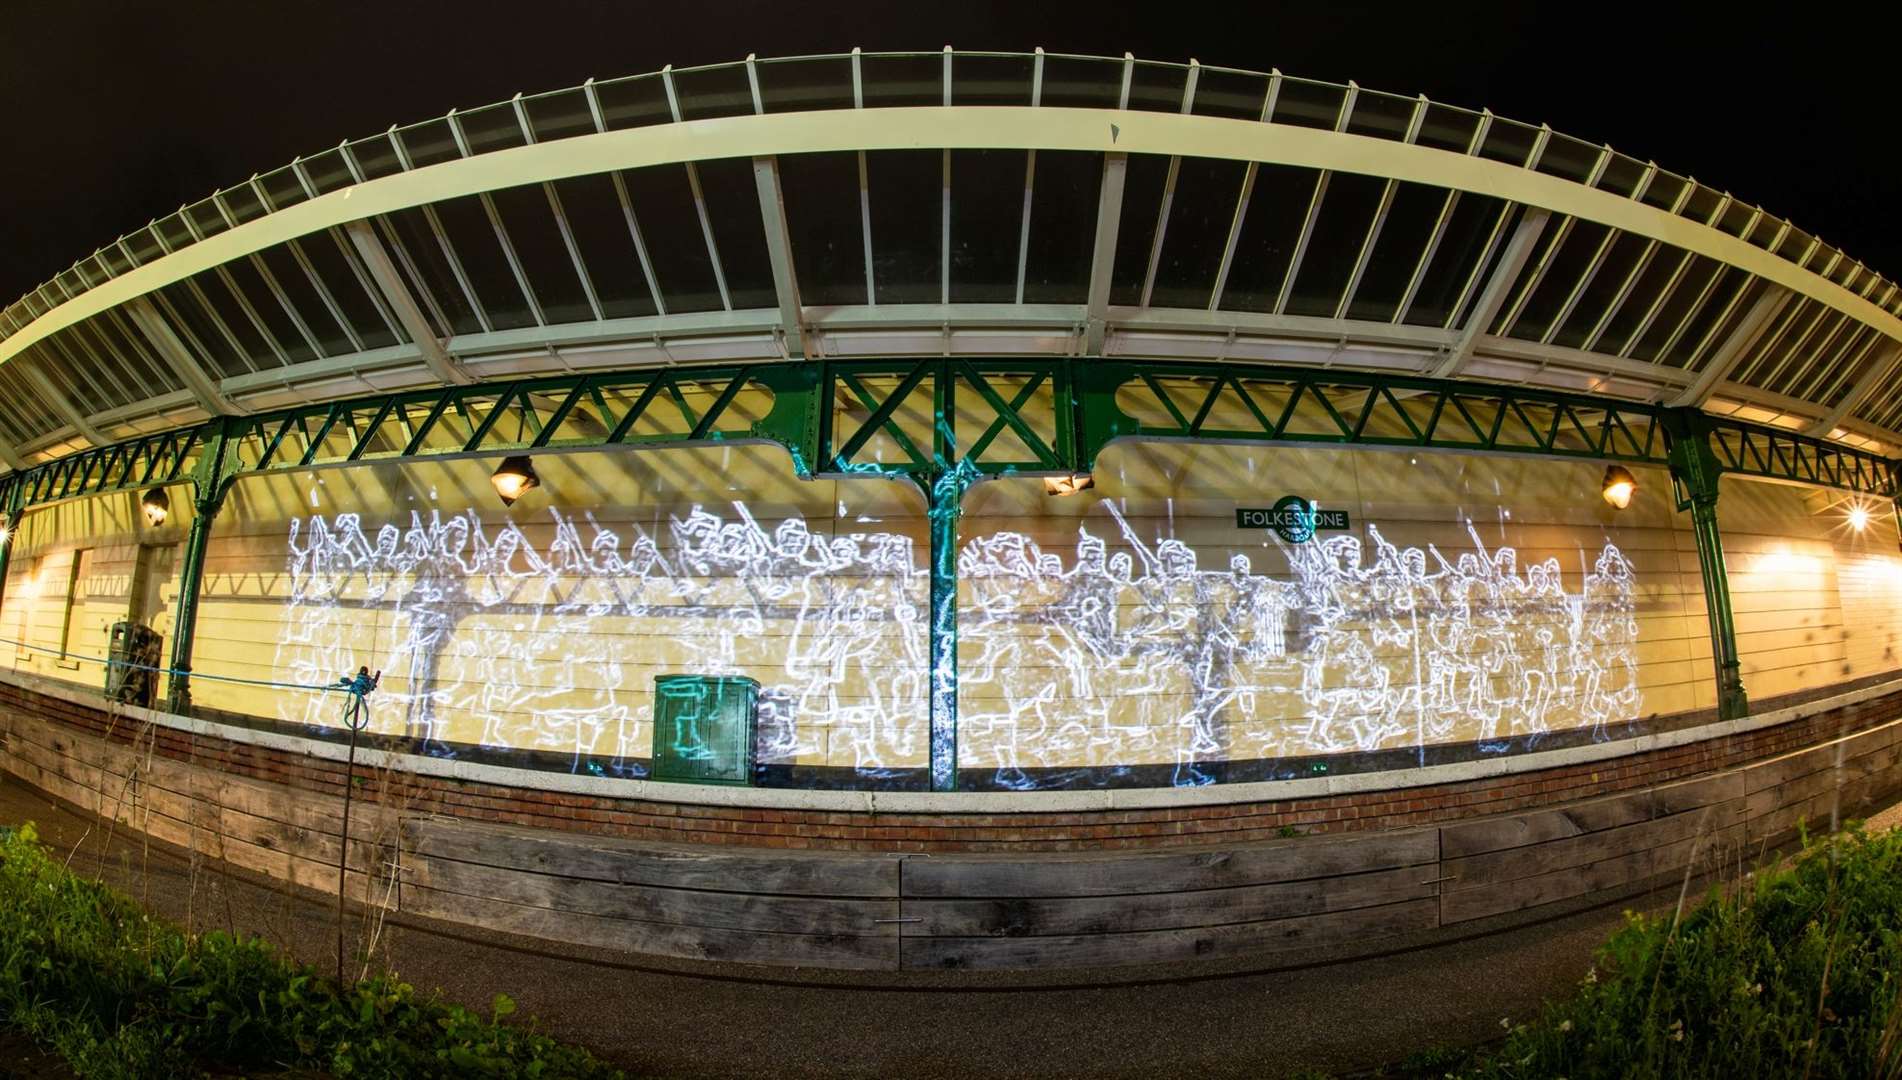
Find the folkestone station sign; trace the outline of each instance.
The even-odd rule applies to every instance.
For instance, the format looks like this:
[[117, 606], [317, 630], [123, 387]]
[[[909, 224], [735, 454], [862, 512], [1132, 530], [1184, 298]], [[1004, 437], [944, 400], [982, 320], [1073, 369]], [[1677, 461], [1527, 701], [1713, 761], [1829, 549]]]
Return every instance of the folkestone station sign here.
[[1350, 529], [1349, 513], [1344, 510], [1317, 509], [1312, 502], [1299, 496], [1289, 495], [1279, 500], [1270, 508], [1236, 508], [1236, 527], [1247, 529], [1272, 528], [1280, 538], [1289, 543], [1300, 543], [1311, 539], [1316, 531], [1337, 531]]

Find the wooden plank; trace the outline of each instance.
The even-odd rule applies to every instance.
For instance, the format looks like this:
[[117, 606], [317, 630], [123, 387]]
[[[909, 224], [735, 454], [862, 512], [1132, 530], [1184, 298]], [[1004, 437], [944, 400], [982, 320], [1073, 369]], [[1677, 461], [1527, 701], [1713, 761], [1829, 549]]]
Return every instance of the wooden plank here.
[[1655, 815], [1651, 791], [1642, 790], [1616, 796], [1539, 811], [1451, 823], [1441, 826], [1441, 853], [1444, 858], [1457, 858], [1577, 836], [1650, 820]]
[[903, 914], [924, 921], [906, 925], [905, 934], [936, 937], [1080, 935], [1191, 928], [1265, 921], [1376, 906], [1438, 895], [1431, 865], [1337, 877], [1189, 892], [1022, 899], [906, 899]]
[[1713, 804], [1731, 802], [1744, 796], [1747, 785], [1743, 770], [1730, 770], [1720, 773], [1663, 785], [1652, 789], [1654, 816], [1662, 817], [1702, 808]]
[[[210, 801], [194, 799], [145, 784], [124, 785], [123, 778], [22, 739], [9, 759], [10, 769], [34, 785], [102, 817], [128, 825], [176, 847], [200, 852], [264, 874], [326, 892], [335, 893], [338, 846], [335, 837], [322, 838], [314, 851], [292, 842], [283, 823], [227, 817], [230, 811]], [[382, 874], [387, 852], [370, 834], [358, 837], [354, 819], [349, 886], [353, 898], [363, 898], [367, 874]], [[205, 769], [208, 786], [217, 791], [217, 775]], [[102, 775], [109, 793], [102, 800], [100, 789]]]
[[1172, 962], [1238, 955], [1261, 955], [1346, 942], [1360, 943], [1407, 932], [1431, 929], [1438, 925], [1438, 900], [1418, 899], [1394, 904], [1292, 918], [1223, 926], [1103, 934], [1009, 937], [903, 937], [903, 966], [907, 969], [1011, 969], [1041, 967], [1115, 966]]
[[854, 897], [895, 897], [898, 893], [898, 858], [878, 853], [843, 855], [773, 851], [719, 851], [705, 845], [651, 843], [439, 818], [418, 818], [405, 825], [414, 851], [423, 859], [450, 859], [521, 871], [624, 884], [791, 895]]
[[1902, 789], [1902, 777], [1893, 772], [1873, 774], [1849, 781], [1839, 787], [1833, 787], [1806, 798], [1782, 805], [1749, 820], [1750, 839], [1754, 843], [1775, 845], [1794, 838], [1799, 822], [1805, 823], [1811, 835], [1827, 830], [1833, 821], [1838, 824], [1847, 819], [1863, 817], [1868, 811], [1886, 804]]
[[877, 936], [900, 915], [897, 897], [886, 899], [795, 897], [754, 892], [722, 892], [658, 887], [581, 879], [440, 859], [412, 859], [409, 881], [435, 890], [532, 907], [652, 923], [761, 932]]
[[1438, 834], [1434, 829], [1352, 836], [1322, 835], [1239, 846], [1220, 850], [1110, 857], [1062, 855], [999, 857], [935, 854], [929, 858], [906, 860], [902, 890], [907, 898], [1001, 897], [1011, 899], [1180, 892], [1290, 881], [1429, 864], [1438, 858]]
[[1833, 767], [1840, 758], [1847, 759], [1896, 744], [1896, 734], [1890, 725], [1880, 727], [1797, 751], [1766, 761], [1753, 763], [1745, 768], [1749, 777], [1746, 787], [1751, 793], [1790, 783], [1816, 772]]
[[1892, 771], [1902, 759], [1902, 747], [1875, 745], [1866, 748], [1868, 752], [1846, 757], [1839, 763], [1828, 764], [1811, 772], [1776, 785], [1755, 790], [1747, 799], [1747, 817], [1756, 818], [1772, 812], [1782, 807], [1802, 802], [1859, 779]]
[[866, 970], [889, 970], [897, 968], [899, 941], [895, 924], [879, 935], [840, 935], [780, 934], [664, 924], [561, 911], [463, 895], [406, 883], [402, 891], [402, 911], [467, 925], [631, 953], [777, 966], [806, 966]]
[[1833, 758], [1833, 751], [1827, 746], [1810, 748], [1762, 761], [1750, 763], [1745, 769], [1747, 791], [1753, 793], [1783, 785], [1810, 774], [1823, 767]]
[[1710, 807], [1572, 837], [1551, 840], [1535, 845], [1445, 860], [1440, 867], [1443, 875], [1456, 879], [1446, 884], [1447, 893], [1491, 887], [1501, 883], [1596, 864], [1605, 860], [1658, 847], [1730, 825], [1736, 818], [1732, 804], [1715, 804]]
[[[268, 849], [186, 820], [178, 819], [140, 803], [109, 804], [102, 816], [138, 830], [178, 849], [198, 851], [205, 856], [334, 895], [337, 879], [335, 858], [328, 862], [315, 861], [286, 852]], [[86, 809], [88, 803], [74, 796], [92, 796], [96, 792], [16, 758], [9, 761], [9, 771], [41, 790]], [[359, 869], [352, 869], [347, 876], [346, 887], [351, 898], [362, 901], [367, 891], [380, 900], [385, 888], [380, 879], [374, 883]], [[364, 867], [370, 853], [366, 850], [364, 860], [352, 859], [353, 866]], [[353, 843], [353, 854], [360, 848]]]
[[1535, 876], [1495, 882], [1444, 893], [1440, 899], [1442, 924], [1447, 925], [1512, 912], [1628, 886], [1635, 889], [1654, 877], [1667, 873], [1681, 873], [1687, 860], [1695, 853], [1700, 861], [1713, 866], [1741, 840], [1741, 828], [1734, 826], [1700, 837], [1686, 837], [1659, 847], [1634, 850], [1589, 864], [1570, 866]]
[[52, 768], [22, 753], [11, 753], [4, 759], [8, 772], [40, 790], [76, 806], [87, 807], [96, 797], [96, 792], [91, 788], [73, 781], [56, 768]]
[[[288, 785], [231, 774], [206, 765], [195, 765], [158, 755], [145, 755], [120, 744], [106, 743], [89, 736], [65, 736], [40, 742], [27, 737], [20, 740], [22, 754], [60, 754], [87, 771], [88, 783], [105, 792], [109, 801], [135, 788], [126, 784], [136, 763], [137, 791], [159, 799], [159, 792], [171, 792], [185, 799], [209, 799], [214, 792], [218, 803], [268, 821], [335, 837], [341, 827], [341, 801], [338, 794], [313, 794]], [[352, 811], [352, 842], [365, 841], [394, 824], [394, 812], [380, 803], [358, 799]]]

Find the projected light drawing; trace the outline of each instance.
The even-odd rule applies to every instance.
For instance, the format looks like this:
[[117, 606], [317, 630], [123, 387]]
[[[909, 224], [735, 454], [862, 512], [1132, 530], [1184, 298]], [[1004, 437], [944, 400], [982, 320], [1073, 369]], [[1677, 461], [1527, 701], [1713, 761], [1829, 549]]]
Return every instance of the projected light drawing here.
[[[407, 530], [385, 523], [369, 538], [357, 514], [292, 522], [290, 541], [291, 610], [278, 646], [277, 666], [299, 682], [327, 682], [330, 669], [371, 652], [391, 676], [376, 704], [375, 730], [438, 742], [457, 741], [626, 759], [646, 757], [653, 670], [635, 663], [656, 653], [655, 638], [672, 643], [660, 660], [672, 670], [736, 675], [768, 667], [779, 670], [763, 697], [764, 761], [820, 752], [815, 726], [790, 722], [793, 717], [827, 716], [832, 754], [848, 751], [861, 769], [914, 761], [923, 753], [913, 723], [924, 694], [923, 642], [911, 538], [895, 534], [819, 535], [795, 517], [767, 532], [742, 509], [732, 523], [699, 508], [667, 523], [667, 548], [639, 528], [629, 544], [587, 515], [581, 523], [556, 511], [545, 551], [513, 522], [488, 531], [476, 515], [413, 514]], [[310, 702], [295, 720], [326, 724], [320, 703]]]
[[1511, 547], [1491, 552], [1469, 523], [1474, 549], [1449, 561], [1436, 547], [1399, 549], [1371, 525], [1372, 562], [1355, 535], [1278, 548], [1288, 561], [1287, 581], [1253, 573], [1247, 556], [1233, 555], [1227, 570], [1202, 570], [1193, 549], [1173, 538], [1147, 545], [1108, 502], [1119, 536], [1118, 552], [1083, 527], [1070, 566], [1018, 533], [999, 533], [966, 544], [960, 575], [972, 584], [973, 602], [963, 615], [964, 731], [1007, 786], [1031, 786], [1028, 768], [1173, 760], [1177, 784], [1206, 782], [1197, 765], [1225, 759], [1273, 758], [1470, 740], [1499, 751], [1511, 737], [1535, 738], [1559, 727], [1588, 727], [1600, 738], [1608, 724], [1638, 714], [1633, 568], [1616, 546], [1607, 544], [1584, 573], [1578, 593], [1567, 593], [1556, 557], [1521, 570]]
[[[1491, 751], [1564, 728], [1604, 729], [1639, 713], [1633, 567], [1607, 542], [1567, 589], [1557, 557], [1521, 567], [1512, 547], [1488, 549], [1469, 522], [1472, 549], [1449, 558], [1433, 546], [1398, 548], [1370, 524], [1366, 534], [1267, 549], [1286, 572], [1261, 572], [1239, 552], [1221, 569], [1202, 569], [1196, 550], [1172, 536], [1148, 543], [1108, 500], [1115, 533], [1106, 540], [1082, 525], [1069, 560], [1014, 531], [986, 534], [963, 545], [955, 570], [964, 587], [958, 654], [961, 752], [967, 768], [995, 769], [999, 785], [1034, 788], [1039, 770], [1173, 763], [1176, 784], [1207, 783], [1209, 763], [1472, 741]], [[372, 729], [429, 741], [561, 752], [621, 775], [638, 774], [648, 749], [655, 673], [746, 674], [760, 681], [761, 761], [846, 763], [865, 775], [924, 766], [929, 735], [928, 572], [912, 536], [891, 532], [818, 533], [796, 515], [767, 527], [737, 502], [730, 520], [701, 507], [625, 537], [595, 520], [552, 511], [546, 526], [485, 525], [476, 514], [420, 514], [370, 529], [354, 513], [293, 521], [289, 537], [290, 611], [277, 647], [281, 675], [321, 683], [364, 662], [387, 671]], [[313, 701], [283, 718], [324, 726], [334, 721]]]

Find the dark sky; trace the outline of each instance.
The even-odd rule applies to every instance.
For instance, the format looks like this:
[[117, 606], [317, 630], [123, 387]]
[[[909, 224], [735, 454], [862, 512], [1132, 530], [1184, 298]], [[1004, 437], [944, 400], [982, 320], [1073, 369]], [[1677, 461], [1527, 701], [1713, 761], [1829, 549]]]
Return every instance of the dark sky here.
[[273, 0], [10, 0], [0, 18], [0, 303], [13, 298], [117, 235], [231, 183], [350, 138], [462, 108], [606, 77], [745, 57], [849, 50], [942, 48], [1070, 51], [1269, 69], [1478, 107], [1613, 146], [1767, 207], [1888, 274], [1902, 278], [1902, 215], [1898, 215], [1897, 16], [1870, 13], [1894, 5], [1805, 4], [1760, 21], [1739, 4], [1697, 11], [1667, 2], [1633, 5], [1540, 2], [1476, 6], [1434, 1], [1396, 5], [1317, 0], [1298, 5], [1155, 1], [1137, 4], [896, 0], [881, 4], [539, 0], [452, 3]]

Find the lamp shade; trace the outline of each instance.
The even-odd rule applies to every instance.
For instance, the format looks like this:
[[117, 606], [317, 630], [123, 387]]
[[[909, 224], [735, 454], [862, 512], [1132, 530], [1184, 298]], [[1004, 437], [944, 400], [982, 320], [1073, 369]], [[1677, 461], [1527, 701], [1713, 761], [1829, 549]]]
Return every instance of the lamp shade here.
[[528, 491], [541, 485], [530, 458], [524, 454], [506, 457], [492, 475], [492, 484], [505, 506], [510, 506]]
[[163, 525], [169, 514], [170, 503], [168, 494], [164, 489], [155, 487], [149, 490], [141, 497], [140, 506], [148, 525], [155, 527]]

